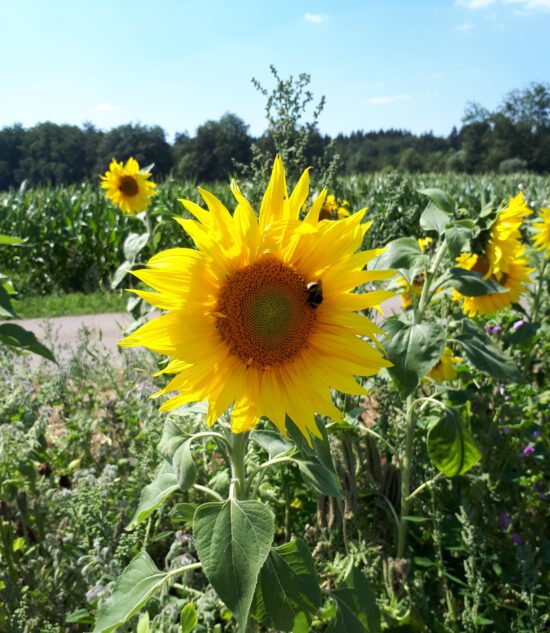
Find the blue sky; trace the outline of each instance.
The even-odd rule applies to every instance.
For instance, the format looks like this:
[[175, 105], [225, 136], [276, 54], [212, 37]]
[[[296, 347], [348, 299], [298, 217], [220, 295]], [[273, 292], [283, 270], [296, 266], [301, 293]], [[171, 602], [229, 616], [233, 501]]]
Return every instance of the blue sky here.
[[474, 100], [491, 109], [497, 106], [505, 93], [535, 81], [550, 81], [550, 0], [159, 0], [155, 2], [138, 0], [0, 0], [3, 33], [0, 39], [0, 127], [20, 122], [27, 127], [43, 120], [79, 125], [88, 120], [104, 130], [126, 122], [163, 125], [170, 137], [176, 131], [194, 132], [202, 122], [232, 112], [243, 118], [255, 135], [265, 130], [264, 98], [255, 91], [250, 78], [255, 77], [270, 89], [273, 85], [268, 66], [273, 63], [283, 77], [306, 72], [312, 75], [311, 87], [317, 98], [324, 94], [328, 102], [319, 122], [322, 131], [329, 134], [394, 127], [446, 134], [461, 120], [466, 102]]

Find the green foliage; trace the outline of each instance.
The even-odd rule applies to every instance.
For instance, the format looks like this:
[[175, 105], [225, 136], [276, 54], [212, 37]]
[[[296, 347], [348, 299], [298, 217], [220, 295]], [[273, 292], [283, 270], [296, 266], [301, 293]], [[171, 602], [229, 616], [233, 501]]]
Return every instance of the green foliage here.
[[453, 409], [445, 409], [444, 414], [430, 427], [427, 437], [427, 444], [428, 454], [433, 464], [448, 477], [452, 477], [466, 473], [479, 462], [481, 455], [474, 442], [470, 431], [459, 412]]

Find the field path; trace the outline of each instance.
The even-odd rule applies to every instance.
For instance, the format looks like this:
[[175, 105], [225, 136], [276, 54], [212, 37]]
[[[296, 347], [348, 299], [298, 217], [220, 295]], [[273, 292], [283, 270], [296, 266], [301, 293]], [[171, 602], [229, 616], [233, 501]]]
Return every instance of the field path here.
[[[132, 322], [131, 317], [125, 312], [102, 314], [45, 318], [26, 319], [14, 321], [26, 329], [32, 331], [41, 342], [54, 349], [57, 358], [60, 363], [65, 363], [71, 357], [78, 345], [80, 333], [84, 327], [91, 332], [91, 342], [104, 348], [108, 352], [112, 353], [112, 358], [114, 363], [120, 364], [122, 359], [117, 343], [121, 339], [123, 329]], [[394, 297], [381, 304], [385, 316], [389, 316], [394, 313], [399, 312], [401, 308], [399, 297]], [[41, 359], [35, 355], [30, 355], [31, 366], [37, 365]], [[376, 321], [381, 321], [381, 317], [377, 316]]]

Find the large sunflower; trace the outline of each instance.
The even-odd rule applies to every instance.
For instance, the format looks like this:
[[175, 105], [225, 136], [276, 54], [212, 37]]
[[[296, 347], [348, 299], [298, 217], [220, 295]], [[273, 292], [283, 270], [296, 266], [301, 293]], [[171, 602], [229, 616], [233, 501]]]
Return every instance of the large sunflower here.
[[106, 194], [125, 214], [136, 214], [146, 209], [149, 202], [149, 198], [155, 194], [156, 183], [149, 181], [151, 173], [140, 171], [139, 163], [132, 157], [124, 164], [113, 159], [106, 174], [100, 177], [102, 181], [101, 187], [106, 189]]
[[515, 257], [506, 261], [507, 272], [490, 273], [489, 261], [485, 256], [472, 253], [462, 253], [457, 259], [457, 265], [468, 270], [473, 270], [507, 288], [507, 292], [489, 294], [480, 296], [468, 297], [462, 295], [456, 291], [453, 291], [453, 300], [463, 299], [463, 312], [471, 317], [478, 315], [493, 314], [518, 301], [520, 295], [526, 292], [526, 285], [529, 281], [529, 275], [533, 269], [528, 268], [527, 261], [523, 256], [523, 247], [519, 247]]
[[207, 424], [211, 425], [232, 405], [231, 426], [234, 433], [251, 430], [262, 416], [269, 418], [282, 433], [286, 434], [285, 419], [288, 414], [309, 441], [309, 434], [320, 435], [314, 420], [315, 412], [337, 419], [342, 416], [332, 402], [331, 388], [355, 395], [365, 393], [354, 377], [372, 375], [391, 364], [364, 337], [372, 338], [381, 333], [378, 327], [358, 312], [385, 301], [392, 293], [380, 290], [357, 295], [351, 291], [361, 284], [389, 278], [394, 271], [367, 271], [363, 266], [382, 251], [357, 251], [370, 224], [361, 224], [365, 210], [339, 221], [318, 221], [326, 194], [324, 190], [314, 201], [304, 220], [298, 215], [309, 193], [309, 175], [306, 169], [292, 193], [288, 197], [282, 160], [277, 157], [258, 217], [235, 183], [230, 186], [237, 203], [233, 217], [220, 201], [207, 191], [198, 189], [209, 210], [184, 199], [182, 204], [197, 220], [176, 218], [194, 241], [198, 250], [176, 248], [159, 253], [150, 260], [146, 269], [133, 273], [157, 292], [133, 291], [167, 313], [149, 322], [119, 343], [123, 346], [141, 345], [172, 357], [164, 372], [177, 374], [159, 394], [180, 391], [160, 407], [167, 411], [189, 402], [208, 400]]
[[533, 228], [535, 229], [535, 233], [533, 237], [533, 245], [536, 250], [546, 250], [546, 257], [550, 257], [550, 209], [543, 208], [540, 212], [540, 221], [533, 223]]

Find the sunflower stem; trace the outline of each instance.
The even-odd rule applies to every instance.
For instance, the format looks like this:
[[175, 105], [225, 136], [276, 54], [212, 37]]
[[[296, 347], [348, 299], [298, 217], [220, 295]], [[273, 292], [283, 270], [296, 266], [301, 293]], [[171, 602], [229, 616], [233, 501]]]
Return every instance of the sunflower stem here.
[[234, 498], [244, 500], [248, 498], [248, 482], [246, 476], [246, 471], [245, 460], [247, 449], [249, 434], [247, 431], [239, 434], [231, 433], [229, 437], [230, 446], [229, 451], [230, 462], [231, 462], [232, 479], [230, 487], [230, 498]]
[[414, 395], [412, 394], [407, 397], [406, 413], [406, 428], [405, 451], [401, 458], [401, 503], [398, 536], [397, 553], [396, 558], [400, 559], [404, 557], [408, 524], [407, 518], [410, 499], [409, 493], [412, 464], [412, 454], [415, 424], [416, 420], [414, 410]]

